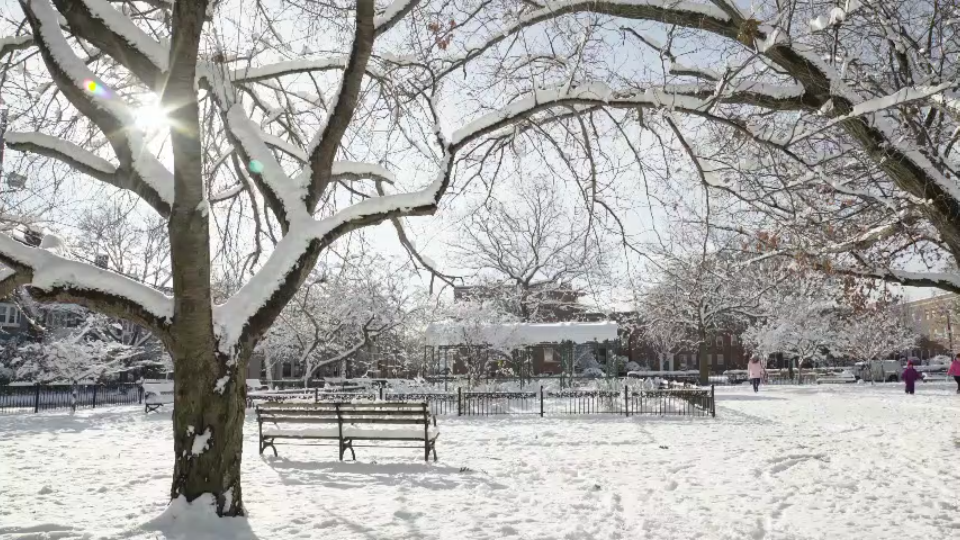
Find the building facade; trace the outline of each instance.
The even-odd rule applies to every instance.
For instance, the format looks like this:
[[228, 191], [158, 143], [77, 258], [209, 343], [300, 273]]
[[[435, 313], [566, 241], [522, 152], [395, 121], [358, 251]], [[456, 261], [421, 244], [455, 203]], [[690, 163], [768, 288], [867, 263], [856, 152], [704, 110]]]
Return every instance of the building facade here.
[[897, 306], [904, 323], [918, 333], [921, 337], [916, 348], [909, 355], [924, 360], [940, 354], [949, 354], [960, 346], [960, 332], [957, 328], [957, 324], [960, 320], [960, 296], [953, 294], [945, 294], [929, 298], [904, 303]]

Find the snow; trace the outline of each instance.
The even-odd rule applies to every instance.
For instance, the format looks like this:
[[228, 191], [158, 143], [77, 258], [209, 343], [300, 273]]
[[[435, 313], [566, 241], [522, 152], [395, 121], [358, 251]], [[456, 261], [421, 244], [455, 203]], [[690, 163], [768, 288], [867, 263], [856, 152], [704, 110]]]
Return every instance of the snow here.
[[111, 6], [107, 0], [82, 0], [93, 16], [102, 20], [109, 29], [120, 36], [132, 46], [143, 54], [161, 71], [167, 72], [169, 65], [169, 52], [166, 47], [151, 38], [141, 30], [126, 16]]
[[6, 235], [0, 234], [0, 252], [33, 270], [31, 285], [43, 290], [50, 290], [62, 286], [98, 291], [129, 300], [143, 307], [144, 310], [160, 319], [173, 319], [173, 302], [171, 298], [156, 290], [125, 277], [86, 263], [66, 259], [48, 251], [29, 247]]
[[212, 436], [212, 430], [208, 427], [203, 433], [195, 436], [192, 444], [191, 453], [194, 456], [198, 456], [210, 448], [210, 440]]
[[[424, 429], [380, 429], [368, 427], [362, 427], [351, 424], [344, 424], [343, 429], [344, 436], [353, 437], [374, 436], [386, 439], [423, 439]], [[339, 437], [339, 427], [334, 426], [325, 428], [283, 429], [263, 429], [263, 436], [307, 436], [333, 438]], [[439, 430], [433, 426], [428, 426], [428, 433], [431, 439], [439, 436]]]
[[718, 418], [588, 416], [439, 418], [438, 463], [425, 464], [418, 449], [357, 448], [357, 462], [337, 462], [337, 447], [278, 445], [280, 457], [258, 455], [255, 415], [249, 414], [244, 425], [243, 496], [250, 518], [214, 519], [212, 497], [168, 503], [173, 448], [169, 411], [146, 416], [136, 407], [0, 416], [0, 536], [7, 538], [222, 539], [439, 539], [499, 540], [504, 538], [594, 540], [642, 538], [662, 540], [821, 539], [922, 540], [955, 538], [960, 526], [955, 500], [960, 471], [954, 464], [960, 399], [947, 384], [920, 383], [917, 396], [904, 396], [901, 385], [838, 385], [789, 388], [761, 386], [759, 395], [744, 387], [718, 389]]
[[381, 179], [395, 183], [397, 178], [391, 171], [377, 164], [347, 161], [335, 161], [332, 167], [331, 174], [335, 177], [344, 177], [340, 179], [365, 179], [370, 178]]
[[567, 341], [575, 343], [599, 342], [618, 339], [618, 325], [612, 322], [584, 323], [563, 322], [565, 323], [528, 323], [465, 325], [436, 323], [429, 325], [426, 332], [426, 344], [432, 346], [446, 346], [463, 344], [465, 334], [477, 334], [469, 336], [473, 343], [499, 343], [505, 339], [514, 345], [534, 345], [542, 343], [559, 343]]
[[[60, 18], [48, 0], [30, 2], [39, 24], [39, 33], [55, 63], [74, 84], [85, 92], [92, 103], [112, 116], [123, 125], [128, 127], [125, 133], [129, 149], [134, 159], [133, 166], [143, 181], [156, 191], [162, 200], [169, 204], [173, 204], [173, 175], [157, 159], [153, 154], [146, 150], [142, 134], [132, 128], [135, 124], [134, 117], [125, 103], [120, 99], [76, 56], [60, 29]], [[101, 90], [97, 92], [88, 92], [87, 88], [92, 80]]]
[[7, 47], [21, 47], [33, 41], [33, 37], [29, 35], [21, 35], [23, 36], [4, 37], [0, 37], [0, 51]]
[[116, 166], [106, 160], [92, 153], [73, 143], [60, 138], [38, 133], [10, 132], [5, 135], [6, 143], [15, 144], [28, 144], [51, 149], [72, 159], [90, 168], [105, 174], [112, 174], [116, 172]]
[[374, 22], [375, 28], [379, 29], [384, 26], [389, 24], [405, 9], [412, 3], [414, 3], [418, 0], [395, 0], [389, 4], [384, 11], [375, 17]]
[[342, 56], [323, 58], [287, 61], [256, 67], [248, 67], [235, 70], [230, 73], [229, 79], [234, 82], [254, 82], [265, 79], [311, 71], [322, 71], [334, 69], [345, 69], [349, 57]]

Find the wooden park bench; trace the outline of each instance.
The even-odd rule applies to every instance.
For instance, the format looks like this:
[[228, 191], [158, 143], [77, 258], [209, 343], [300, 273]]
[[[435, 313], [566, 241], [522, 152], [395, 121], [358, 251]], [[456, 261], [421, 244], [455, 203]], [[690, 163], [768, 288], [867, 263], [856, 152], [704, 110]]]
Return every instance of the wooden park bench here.
[[151, 385], [145, 384], [143, 387], [144, 394], [145, 414], [159, 410], [165, 404], [171, 404], [174, 400], [174, 390], [172, 382], [168, 384], [159, 384]]
[[[439, 432], [436, 428], [436, 419], [432, 416], [426, 403], [408, 403], [376, 402], [372, 403], [262, 403], [255, 408], [259, 427], [259, 447], [260, 455], [269, 446], [277, 456], [276, 442], [281, 439], [302, 440], [337, 440], [339, 448], [339, 460], [343, 460], [346, 450], [350, 451], [352, 459], [356, 459], [354, 449], [359, 446], [380, 446], [392, 448], [423, 448], [425, 462], [432, 453], [435, 462], [437, 458], [435, 447]], [[417, 446], [365, 445], [356, 445], [355, 441], [386, 442], [418, 442]]]

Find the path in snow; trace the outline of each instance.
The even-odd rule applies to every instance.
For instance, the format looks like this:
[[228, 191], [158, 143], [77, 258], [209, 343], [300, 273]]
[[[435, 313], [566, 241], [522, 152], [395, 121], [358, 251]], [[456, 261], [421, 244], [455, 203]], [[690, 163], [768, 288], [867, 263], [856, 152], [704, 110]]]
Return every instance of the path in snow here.
[[[440, 419], [439, 464], [423, 465], [416, 450], [357, 449], [358, 463], [337, 463], [335, 447], [279, 447], [280, 458], [257, 456], [256, 424], [248, 417], [244, 459], [244, 495], [250, 515], [246, 536], [263, 540], [308, 539], [628, 539], [687, 540], [692, 538], [743, 540], [869, 539], [884, 540], [960, 538], [960, 469], [956, 466], [960, 443], [960, 398], [945, 385], [921, 385], [917, 396], [905, 396], [898, 385], [834, 387], [764, 388], [758, 396], [744, 388], [719, 390], [718, 419], [592, 417]], [[0, 538], [174, 538], [174, 532], [143, 531], [140, 526], [163, 511], [172, 465], [169, 414], [145, 416], [133, 407], [89, 411], [0, 417]]]

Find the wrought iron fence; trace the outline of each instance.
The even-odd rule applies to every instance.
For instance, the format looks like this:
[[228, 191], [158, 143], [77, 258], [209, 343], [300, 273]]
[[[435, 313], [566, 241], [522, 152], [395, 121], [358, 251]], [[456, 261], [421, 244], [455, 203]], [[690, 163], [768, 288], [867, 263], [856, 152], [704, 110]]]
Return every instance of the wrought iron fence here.
[[298, 393], [282, 392], [269, 392], [251, 393], [249, 402], [273, 401], [342, 402], [377, 401], [426, 402], [434, 415], [480, 416], [499, 415], [576, 415], [589, 414], [716, 416], [714, 388], [635, 389], [625, 385], [622, 391], [608, 390], [546, 390], [542, 386], [536, 391], [475, 392], [458, 388], [456, 392], [420, 393], [397, 393], [381, 389], [364, 393], [339, 393], [310, 390]]
[[60, 385], [8, 385], [0, 386], [0, 413], [14, 413], [37, 412], [51, 410], [118, 405], [133, 405], [142, 403], [143, 395], [142, 388], [136, 384], [74, 385], [64, 384]]

